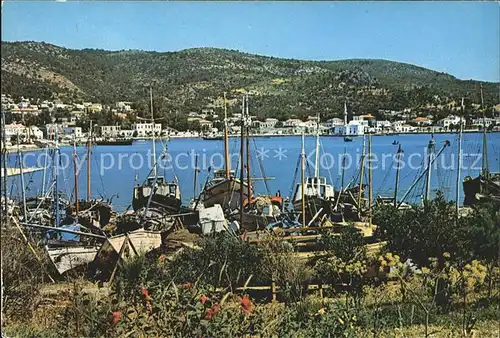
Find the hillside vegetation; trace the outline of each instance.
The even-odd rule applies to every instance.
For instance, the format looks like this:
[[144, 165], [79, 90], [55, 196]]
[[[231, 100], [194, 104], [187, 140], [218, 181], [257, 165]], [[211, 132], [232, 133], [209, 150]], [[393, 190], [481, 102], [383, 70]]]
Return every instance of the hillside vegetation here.
[[[251, 93], [251, 113], [260, 116], [303, 117], [320, 111], [326, 117], [340, 115], [345, 99], [353, 111], [374, 111], [381, 109], [421, 108], [446, 104], [464, 97], [470, 102], [480, 102], [480, 82], [459, 80], [452, 76], [413, 65], [383, 60], [306, 61], [259, 56], [236, 51], [212, 48], [198, 48], [166, 53], [139, 51], [74, 50], [37, 42], [3, 42], [1, 47], [2, 55], [2, 93], [46, 99], [57, 97], [64, 99], [96, 101], [106, 103], [118, 101], [147, 101], [147, 87], [153, 83], [155, 96], [163, 102], [162, 109], [165, 113], [198, 110], [211, 104], [225, 92], [232, 98], [236, 98], [240, 93], [246, 91]], [[491, 105], [498, 103], [499, 83], [482, 83], [485, 103]], [[238, 104], [233, 100], [233, 110], [239, 110]]]

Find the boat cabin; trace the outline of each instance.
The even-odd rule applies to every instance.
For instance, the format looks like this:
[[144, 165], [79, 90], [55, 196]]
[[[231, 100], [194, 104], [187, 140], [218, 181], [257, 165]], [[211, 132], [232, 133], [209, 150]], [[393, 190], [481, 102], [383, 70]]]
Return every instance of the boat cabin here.
[[[163, 176], [158, 176], [156, 179], [156, 185], [155, 194], [166, 196], [170, 196], [177, 197], [179, 193], [179, 189], [177, 183], [174, 182], [168, 183]], [[146, 197], [150, 195], [152, 191], [152, 188], [155, 182], [155, 177], [148, 177], [145, 186], [139, 187], [142, 188], [142, 195]]]
[[[325, 177], [308, 177], [306, 180], [306, 187], [304, 193], [305, 196], [316, 196], [320, 197], [324, 199], [329, 199], [334, 197], [334, 189], [332, 185], [327, 184]], [[298, 183], [295, 194], [294, 199], [296, 201], [301, 199], [302, 191], [302, 184]], [[319, 193], [318, 190], [318, 185], [319, 187]]]
[[[226, 179], [226, 173], [225, 169], [219, 169], [214, 171], [214, 176], [213, 181], [216, 182], [222, 181]], [[234, 170], [230, 170], [230, 177], [233, 178], [235, 177], [235, 172]]]

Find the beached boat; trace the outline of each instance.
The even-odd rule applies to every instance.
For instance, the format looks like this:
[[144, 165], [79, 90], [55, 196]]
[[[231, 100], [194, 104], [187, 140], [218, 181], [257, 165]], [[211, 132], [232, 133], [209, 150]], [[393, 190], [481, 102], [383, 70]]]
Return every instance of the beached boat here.
[[[169, 183], [163, 176], [159, 176], [157, 172], [157, 163], [155, 139], [155, 136], [153, 132], [152, 141], [153, 164], [152, 175], [147, 177], [146, 181], [142, 184], [134, 187], [133, 194], [132, 206], [134, 210], [151, 207], [163, 209], [165, 213], [176, 213], [179, 211], [181, 204], [181, 194], [177, 179], [175, 179]], [[154, 119], [152, 94], [152, 90], [150, 90], [151, 110], [151, 123], [154, 123]], [[163, 159], [166, 155], [166, 148], [162, 155]]]
[[485, 201], [492, 201], [500, 204], [500, 172], [490, 172], [489, 169], [487, 135], [486, 119], [484, 110], [483, 93], [481, 87], [481, 107], [483, 111], [483, 129], [482, 152], [482, 168], [480, 174], [474, 178], [470, 176], [466, 176], [463, 181], [464, 201], [464, 206], [472, 206]]
[[228, 139], [229, 135], [227, 115], [226, 99], [224, 94], [224, 148], [225, 152], [224, 161], [224, 168], [214, 171], [213, 179], [207, 182], [203, 190], [200, 195], [200, 199], [205, 207], [211, 207], [219, 203], [223, 209], [233, 210], [239, 208], [239, 207], [244, 199], [248, 198], [249, 187], [247, 182], [242, 182], [241, 178], [236, 178], [234, 170], [231, 170], [229, 156], [229, 143]]
[[83, 265], [91, 263], [94, 260], [99, 249], [99, 246], [83, 246], [79, 244], [72, 246], [71, 243], [65, 242], [59, 246], [51, 245], [52, 246], [47, 245], [46, 250], [57, 271], [61, 274]]
[[301, 152], [302, 163], [301, 167], [302, 179], [301, 183], [297, 183], [292, 201], [294, 208], [296, 212], [304, 213], [302, 221], [308, 221], [322, 216], [322, 215], [331, 213], [331, 202], [335, 196], [334, 186], [326, 183], [326, 178], [320, 176], [319, 165], [320, 150], [319, 129], [319, 116], [316, 130], [315, 171], [314, 176], [305, 178], [305, 161], [304, 136], [302, 139], [302, 154]]

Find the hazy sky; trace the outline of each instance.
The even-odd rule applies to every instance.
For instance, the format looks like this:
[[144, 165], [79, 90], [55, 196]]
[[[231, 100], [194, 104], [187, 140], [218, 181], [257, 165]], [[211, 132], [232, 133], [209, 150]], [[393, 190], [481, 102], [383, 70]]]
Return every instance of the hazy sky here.
[[48, 42], [70, 48], [135, 49], [165, 51], [172, 51], [193, 47], [217, 47], [235, 49], [251, 53], [290, 58], [317, 60], [330, 60], [350, 58], [378, 58], [406, 62], [449, 73], [459, 78], [492, 81], [500, 81], [500, 4], [495, 2], [440, 2], [436, 3], [408, 2], [306, 2], [225, 2], [221, 3], [203, 2], [60, 2], [4, 1], [2, 8], [2, 41], [32, 40]]

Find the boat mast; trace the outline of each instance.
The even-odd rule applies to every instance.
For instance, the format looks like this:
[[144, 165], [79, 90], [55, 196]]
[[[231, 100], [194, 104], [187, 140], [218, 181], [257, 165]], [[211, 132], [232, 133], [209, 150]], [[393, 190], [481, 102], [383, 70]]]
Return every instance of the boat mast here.
[[23, 156], [20, 147], [19, 138], [20, 140], [19, 130], [17, 133], [17, 145], [18, 151], [19, 165], [20, 171], [21, 187], [21, 191], [23, 203], [23, 211], [24, 221], [27, 221], [27, 208], [26, 203], [25, 186], [24, 173]]
[[152, 133], [152, 141], [153, 161], [153, 174], [155, 178], [157, 176], [156, 161], [156, 154], [155, 135], [155, 124], [154, 119], [153, 104], [152, 87], [150, 87], [150, 107], [151, 113]]
[[87, 200], [90, 201], [91, 191], [91, 162], [90, 164], [91, 159], [90, 158], [91, 154], [92, 134], [92, 120], [90, 120], [90, 124], [88, 140], [87, 145]]
[[54, 192], [55, 214], [55, 219], [56, 225], [55, 223], [56, 228], [59, 225], [60, 221], [59, 203], [58, 184], [59, 157], [58, 133], [58, 128], [57, 124], [54, 124], [55, 131], [54, 132], [55, 149], [54, 150], [54, 157], [53, 161], [55, 166], [53, 171], [54, 181]]
[[73, 157], [74, 171], [74, 181], [75, 201], [75, 208], [76, 216], [78, 219], [79, 210], [78, 191], [78, 170], [77, 161], [76, 142], [76, 138], [75, 136], [74, 143]]
[[45, 149], [44, 165], [42, 179], [42, 186], [41, 195], [44, 196], [45, 196], [45, 192], [46, 176], [47, 171], [48, 153], [48, 144]]
[[196, 196], [197, 184], [198, 170], [199, 172], [198, 163], [198, 153], [196, 153], [195, 158], [194, 178], [193, 193], [193, 198], [197, 197]]
[[362, 212], [361, 211], [361, 206], [363, 191], [363, 182], [365, 159], [365, 144], [366, 140], [365, 139], [365, 135], [363, 135], [363, 141], [362, 152], [361, 161], [360, 180], [359, 188], [358, 203], [358, 213]]
[[304, 130], [302, 130], [302, 134], [301, 139], [302, 143], [301, 150], [301, 204], [302, 222], [302, 226], [305, 227], [306, 225], [305, 202], [305, 188], [306, 190], [305, 181], [305, 157], [306, 159], [305, 150], [305, 141]]
[[7, 183], [8, 169], [7, 171], [8, 154], [6, 145], [5, 120], [5, 111], [2, 111], [2, 116], [1, 121], [3, 133], [2, 131], [2, 153], [3, 159], [2, 163], [3, 175], [3, 187], [4, 207], [6, 227], [7, 229], [9, 226], [8, 203], [8, 192]]
[[488, 153], [487, 144], [487, 133], [486, 122], [484, 104], [484, 100], [482, 86], [481, 84], [481, 106], [483, 121], [483, 141], [482, 150], [483, 148], [482, 155], [482, 174], [484, 177], [488, 177], [489, 173]]
[[245, 95], [246, 104], [245, 108], [246, 108], [245, 112], [246, 132], [246, 162], [247, 180], [248, 202], [250, 203], [251, 197], [252, 199], [251, 187], [250, 154], [250, 124], [249, 113], [248, 108], [249, 110], [248, 99], [248, 94]]
[[243, 222], [243, 207], [244, 191], [243, 193], [244, 185], [244, 135], [245, 125], [244, 121], [245, 105], [245, 95], [243, 95], [242, 99], [242, 103], [241, 122], [240, 149], [240, 205], [240, 227], [242, 226]]
[[228, 128], [227, 113], [227, 109], [226, 92], [224, 92], [224, 149], [225, 153], [224, 157], [225, 163], [225, 173], [226, 179], [230, 179], [230, 169], [229, 152]]
[[319, 160], [320, 144], [319, 133], [320, 131], [319, 126], [319, 122], [320, 116], [318, 112], [317, 116], [316, 135], [316, 147], [315, 152], [316, 150], [315, 163], [315, 175], [317, 186], [317, 196], [320, 196], [320, 183], [319, 174], [320, 176], [319, 169]]
[[396, 154], [396, 160], [397, 164], [396, 171], [395, 188], [394, 193], [394, 207], [398, 206], [397, 205], [398, 191], [399, 182], [400, 166], [400, 160], [402, 151], [401, 144], [399, 144], [398, 150]]
[[345, 164], [346, 152], [346, 148], [345, 146], [342, 160], [342, 165], [341, 182], [341, 187], [340, 192], [341, 194], [344, 190], [344, 186], [345, 170]]
[[433, 161], [433, 153], [435, 148], [435, 144], [434, 137], [432, 134], [431, 140], [429, 142], [427, 149], [427, 177], [426, 181], [425, 192], [424, 201], [429, 201], [430, 197], [431, 177], [431, 165]]
[[372, 225], [372, 196], [373, 192], [372, 183], [373, 185], [372, 178], [372, 136], [370, 133], [368, 136], [368, 151], [369, 155], [368, 159], [369, 179], [369, 198], [368, 196], [369, 202], [369, 224]]
[[[402, 198], [397, 207], [399, 208], [405, 200], [406, 198], [415, 186], [419, 183], [422, 178], [430, 168], [430, 166], [427, 166], [426, 170], [424, 170], [412, 184], [408, 189]], [[432, 166], [432, 164], [441, 154], [445, 149], [446, 147], [450, 145], [450, 142], [447, 140], [443, 146], [430, 163]]]
[[462, 149], [462, 142], [463, 124], [464, 104], [464, 100], [462, 97], [461, 111], [460, 122], [460, 128], [458, 138], [458, 162], [457, 166], [456, 189], [456, 202], [455, 200], [456, 215], [458, 218], [459, 208], [459, 203], [460, 185], [459, 185], [461, 173], [461, 169]]

